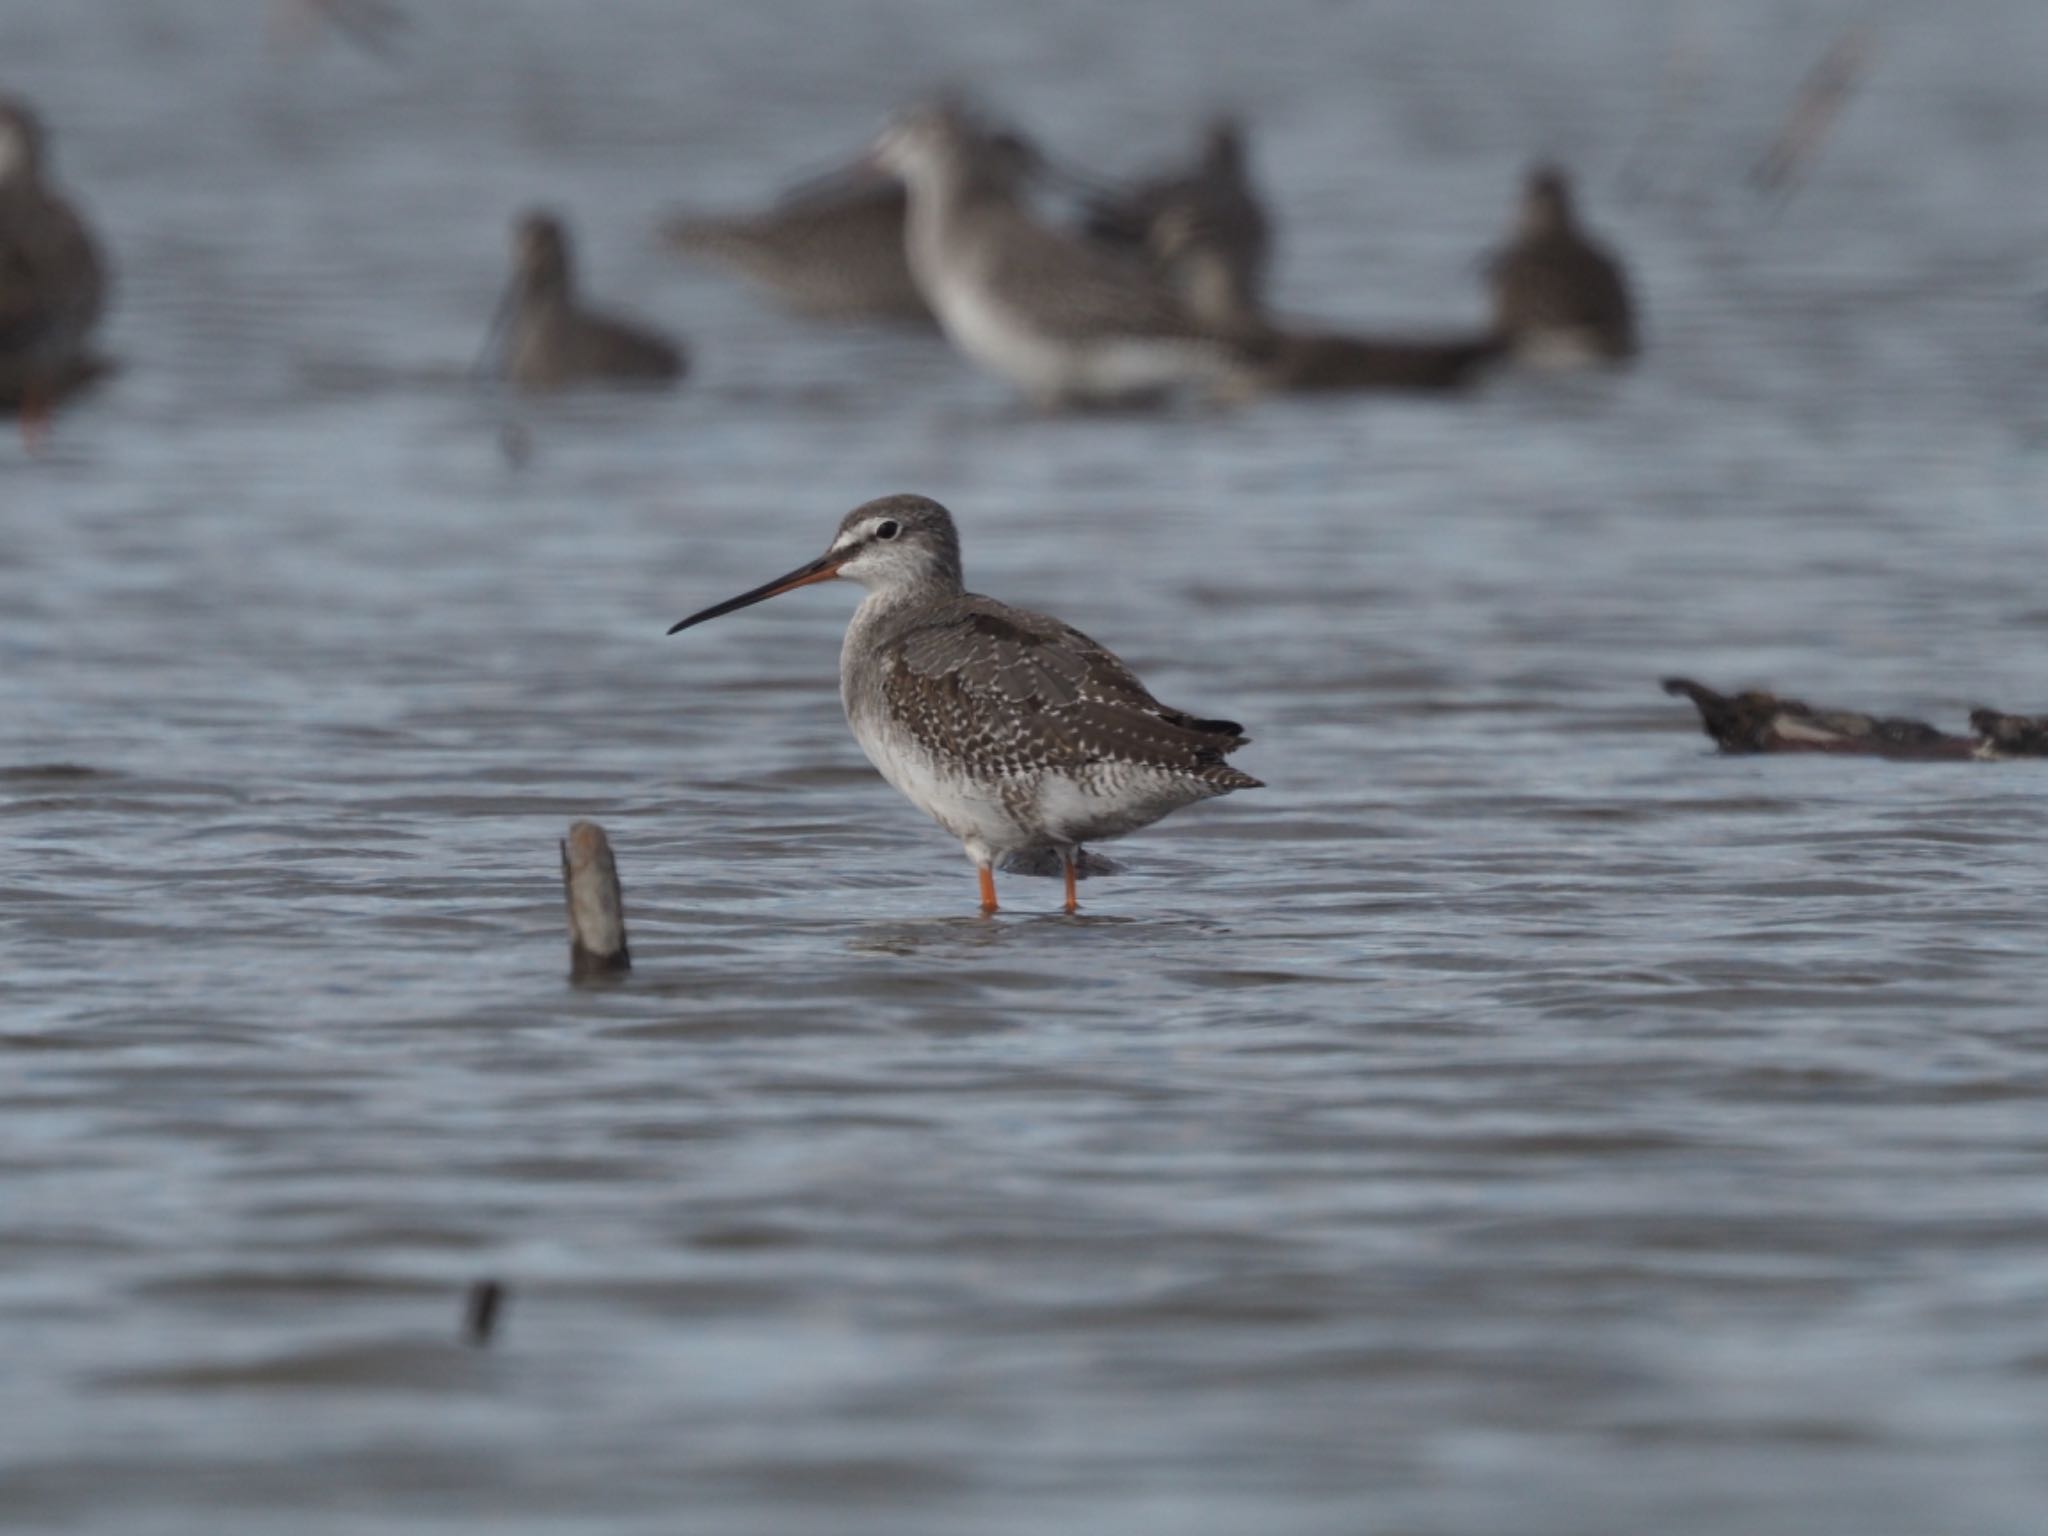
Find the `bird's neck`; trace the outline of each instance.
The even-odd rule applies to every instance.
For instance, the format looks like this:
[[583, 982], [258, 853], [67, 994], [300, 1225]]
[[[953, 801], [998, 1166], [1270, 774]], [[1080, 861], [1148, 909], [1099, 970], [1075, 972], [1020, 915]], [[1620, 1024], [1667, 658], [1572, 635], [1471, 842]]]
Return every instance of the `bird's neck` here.
[[527, 273], [521, 277], [521, 301], [531, 310], [567, 309], [573, 306], [573, 285], [567, 272], [557, 269]]
[[850, 649], [856, 644], [856, 637], [869, 642], [887, 638], [895, 632], [918, 622], [921, 615], [961, 594], [959, 580], [946, 581], [935, 577], [931, 580], [901, 583], [870, 589], [857, 608], [849, 625], [847, 644]]
[[1000, 180], [964, 159], [926, 168], [909, 184], [910, 216], [914, 239], [921, 230], [927, 238], [942, 237], [975, 209], [1009, 200], [1009, 193]]
[[1520, 238], [1533, 242], [1554, 240], [1571, 237], [1577, 229], [1571, 209], [1540, 201], [1524, 210], [1520, 223]]

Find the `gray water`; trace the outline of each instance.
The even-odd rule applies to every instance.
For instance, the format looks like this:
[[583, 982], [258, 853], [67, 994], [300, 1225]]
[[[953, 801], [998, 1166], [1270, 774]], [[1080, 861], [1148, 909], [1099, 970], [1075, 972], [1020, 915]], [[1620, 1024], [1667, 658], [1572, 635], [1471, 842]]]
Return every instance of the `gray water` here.
[[[2045, 709], [2048, 16], [2034, 0], [1890, 11], [1870, 76], [1796, 196], [1773, 208], [1742, 184], [1807, 67], [1862, 8], [1783, 4], [960, 5], [419, 3], [391, 62], [269, 24], [264, 4], [4, 3], [0, 70], [52, 118], [61, 168], [116, 254], [120, 375], [31, 459], [0, 443], [0, 1527], [41, 1533], [542, 1532], [2034, 1533], [2048, 1515], [2048, 1058], [2043, 1031], [2048, 775], [2039, 767], [1719, 758], [1655, 680], [1669, 670], [1961, 725], [1971, 703]], [[928, 338], [807, 329], [658, 250], [652, 224], [673, 204], [742, 205], [853, 144], [907, 91], [944, 80], [977, 83], [1073, 160], [1117, 170], [1174, 153], [1211, 104], [1244, 108], [1283, 227], [1285, 303], [1352, 323], [1463, 324], [1522, 162], [1549, 151], [1579, 168], [1592, 220], [1635, 262], [1651, 352], [1626, 378], [1503, 381], [1464, 403], [1345, 400], [1074, 420], [1035, 417]], [[1169, 702], [1247, 721], [1264, 790], [1194, 809], [1126, 844], [1070, 922], [1054, 882], [1006, 878], [1001, 919], [975, 918], [971, 868], [864, 765], [838, 714], [835, 650], [852, 595], [828, 586], [665, 640], [670, 621], [810, 557], [849, 505], [900, 489], [952, 506], [977, 588], [1059, 613], [1120, 651]], [[515, 209], [542, 200], [575, 219], [593, 292], [689, 336], [697, 372], [680, 394], [517, 406], [468, 386]], [[567, 988], [554, 843], [575, 816], [600, 819], [619, 848], [638, 967], [625, 986]], [[492, 1349], [457, 1342], [462, 1288], [488, 1274], [512, 1290]]]

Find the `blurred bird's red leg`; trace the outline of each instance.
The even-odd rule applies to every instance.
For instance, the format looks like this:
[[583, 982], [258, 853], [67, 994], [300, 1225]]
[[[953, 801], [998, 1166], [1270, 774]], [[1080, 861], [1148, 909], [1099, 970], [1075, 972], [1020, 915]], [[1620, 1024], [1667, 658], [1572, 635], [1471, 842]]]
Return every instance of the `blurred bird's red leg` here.
[[1073, 853], [1065, 853], [1063, 858], [1065, 881], [1065, 895], [1064, 910], [1069, 915], [1077, 914], [1079, 907], [1077, 888], [1078, 856]]
[[978, 867], [978, 871], [981, 905], [980, 910], [983, 915], [994, 915], [998, 910], [998, 906], [995, 885], [991, 866], [984, 865]]

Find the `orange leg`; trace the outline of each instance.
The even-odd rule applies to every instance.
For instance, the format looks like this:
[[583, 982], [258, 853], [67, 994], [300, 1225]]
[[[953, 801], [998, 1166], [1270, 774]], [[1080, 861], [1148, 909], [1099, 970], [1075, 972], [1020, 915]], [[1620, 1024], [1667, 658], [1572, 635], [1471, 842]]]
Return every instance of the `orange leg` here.
[[1064, 911], [1069, 915], [1075, 915], [1079, 909], [1077, 886], [1078, 858], [1070, 854], [1064, 856], [1065, 892]]
[[990, 866], [978, 866], [981, 905], [980, 909], [983, 916], [993, 915], [999, 910], [992, 870]]

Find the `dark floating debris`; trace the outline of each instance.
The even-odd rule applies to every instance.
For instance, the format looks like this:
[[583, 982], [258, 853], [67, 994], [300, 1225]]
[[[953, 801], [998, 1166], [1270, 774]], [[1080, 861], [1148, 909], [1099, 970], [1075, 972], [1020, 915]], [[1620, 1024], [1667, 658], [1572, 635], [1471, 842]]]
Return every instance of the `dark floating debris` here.
[[612, 849], [603, 828], [589, 821], [576, 821], [560, 845], [567, 914], [571, 943], [571, 981], [582, 982], [606, 978], [630, 970], [621, 886]]
[[1664, 692], [1690, 698], [1699, 710], [1705, 733], [1727, 753], [1820, 752], [1925, 761], [2048, 757], [2048, 716], [2031, 717], [1982, 708], [1971, 713], [1972, 736], [1951, 735], [1925, 722], [1816, 707], [1757, 689], [1727, 696], [1687, 678], [1664, 678]]
[[466, 1294], [463, 1325], [463, 1337], [466, 1343], [479, 1348], [487, 1347], [492, 1341], [508, 1290], [498, 1279], [473, 1281]]
[[114, 772], [69, 762], [51, 762], [0, 767], [0, 782], [33, 781], [73, 781], [117, 777]]
[[1970, 722], [1980, 741], [1979, 755], [1989, 758], [2022, 757], [2048, 757], [2048, 716], [2031, 716], [2008, 714], [1989, 708], [1979, 708], [1972, 711]]

